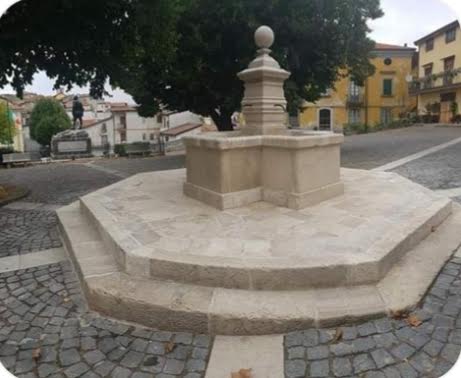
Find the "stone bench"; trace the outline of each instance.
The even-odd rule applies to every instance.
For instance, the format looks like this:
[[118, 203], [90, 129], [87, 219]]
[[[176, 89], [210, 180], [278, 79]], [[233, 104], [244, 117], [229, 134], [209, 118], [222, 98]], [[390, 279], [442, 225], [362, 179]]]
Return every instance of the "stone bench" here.
[[151, 152], [150, 145], [146, 143], [147, 144], [142, 143], [144, 144], [127, 144], [125, 147], [125, 151], [128, 157], [135, 155], [147, 156], [151, 154]]
[[30, 153], [13, 153], [9, 154], [4, 154], [3, 157], [3, 164], [7, 166], [7, 168], [11, 168], [14, 165], [19, 164], [23, 164], [24, 166], [32, 161], [31, 158]]

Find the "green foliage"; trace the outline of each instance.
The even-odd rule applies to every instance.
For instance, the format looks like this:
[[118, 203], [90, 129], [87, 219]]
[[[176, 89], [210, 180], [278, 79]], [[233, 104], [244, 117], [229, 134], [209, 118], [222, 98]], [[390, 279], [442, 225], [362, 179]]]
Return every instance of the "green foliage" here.
[[236, 76], [255, 56], [253, 33], [260, 24], [270, 25], [276, 33], [273, 56], [292, 74], [285, 87], [289, 114], [295, 114], [305, 101], [314, 101], [339, 79], [341, 69], [359, 84], [375, 70], [368, 60], [375, 43], [367, 38], [368, 22], [382, 15], [378, 0], [124, 0], [49, 0], [45, 1], [23, 0], [13, 6], [0, 21], [0, 44], [2, 48], [0, 59], [0, 86], [10, 82], [20, 92], [32, 79], [33, 73], [40, 69], [56, 80], [56, 86], [91, 83], [92, 94], [102, 94], [104, 82], [109, 78], [111, 83], [121, 87], [131, 94], [140, 106], [139, 111], [142, 116], [154, 115], [160, 104], [177, 111], [190, 110], [204, 116], [211, 116], [221, 131], [232, 129], [231, 114], [239, 108], [243, 92], [243, 84]]
[[126, 149], [126, 144], [115, 144], [114, 149], [114, 153], [119, 156], [123, 157], [127, 156]]
[[455, 101], [453, 101], [450, 105], [450, 110], [452, 114], [453, 118], [457, 115], [459, 110], [458, 103]]
[[357, 123], [353, 123], [351, 124], [345, 124], [343, 127], [343, 131], [345, 135], [365, 134], [369, 132], [370, 130], [369, 126], [367, 124]]
[[55, 100], [51, 99], [41, 99], [35, 105], [30, 118], [30, 132], [31, 138], [44, 146], [50, 145], [51, 140], [54, 135], [71, 127], [71, 121], [65, 110], [61, 104]]
[[16, 131], [14, 121], [12, 117], [12, 114], [5, 102], [0, 102], [0, 144], [12, 144]]

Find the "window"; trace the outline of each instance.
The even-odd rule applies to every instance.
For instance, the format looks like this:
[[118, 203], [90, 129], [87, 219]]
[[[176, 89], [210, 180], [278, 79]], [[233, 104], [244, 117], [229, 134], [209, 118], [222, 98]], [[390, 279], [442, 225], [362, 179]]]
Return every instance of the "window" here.
[[157, 123], [162, 123], [163, 118], [162, 115], [163, 114], [158, 114], [157, 117]]
[[429, 65], [424, 66], [424, 76], [427, 76], [425, 77], [432, 75], [433, 69], [433, 64], [429, 64]]
[[125, 132], [124, 130], [120, 132], [120, 136], [121, 142], [126, 142], [127, 138], [126, 131]]
[[381, 108], [381, 123], [385, 124], [385, 125], [390, 123], [391, 121], [392, 123], [392, 108]]
[[446, 43], [449, 43], [455, 40], [456, 40], [456, 28], [449, 29], [451, 30], [446, 31], [445, 37]]
[[455, 57], [453, 56], [444, 59], [444, 70], [445, 72], [450, 71], [452, 71], [454, 68]]
[[143, 141], [146, 141], [147, 138], [146, 133], [143, 133], [142, 138]]
[[426, 51], [430, 51], [434, 49], [434, 40], [435, 39], [431, 38], [426, 41]]
[[101, 127], [101, 133], [103, 134], [107, 133], [107, 127], [106, 123], [103, 123]]
[[125, 129], [126, 127], [126, 116], [124, 115], [122, 116], [120, 116], [120, 123]]
[[152, 142], [155, 138], [155, 134], [154, 133], [150, 133], [150, 139]]
[[360, 109], [350, 109], [348, 116], [350, 125], [351, 124], [357, 124], [361, 123], [361, 118]]
[[393, 62], [391, 58], [385, 58], [384, 60], [384, 64], [388, 66], [392, 64], [392, 62]]
[[349, 86], [349, 95], [353, 97], [356, 96], [358, 97], [360, 94], [360, 86], [355, 83], [355, 82], [351, 80]]
[[383, 82], [383, 96], [392, 96], [393, 94], [393, 79], [384, 79]]

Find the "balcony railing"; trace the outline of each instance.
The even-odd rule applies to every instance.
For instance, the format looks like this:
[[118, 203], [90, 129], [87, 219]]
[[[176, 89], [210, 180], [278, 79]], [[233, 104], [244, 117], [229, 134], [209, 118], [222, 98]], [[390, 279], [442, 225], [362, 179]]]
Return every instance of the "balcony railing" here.
[[364, 97], [362, 93], [358, 93], [360, 94], [348, 94], [347, 97], [347, 106], [350, 107], [359, 107], [363, 105], [364, 103]]
[[409, 90], [410, 94], [415, 95], [420, 93], [429, 92], [435, 90], [458, 85], [461, 86], [461, 68], [446, 71], [436, 74], [431, 75], [415, 80], [409, 84]]

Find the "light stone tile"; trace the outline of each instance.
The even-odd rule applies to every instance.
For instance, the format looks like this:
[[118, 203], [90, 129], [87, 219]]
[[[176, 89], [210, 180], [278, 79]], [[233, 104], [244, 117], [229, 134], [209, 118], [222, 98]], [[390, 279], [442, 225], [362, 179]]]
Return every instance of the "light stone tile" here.
[[251, 368], [253, 377], [276, 378], [284, 377], [283, 336], [238, 337], [232, 337], [218, 336], [215, 339], [205, 378], [229, 378], [233, 372], [237, 372], [243, 368]]

